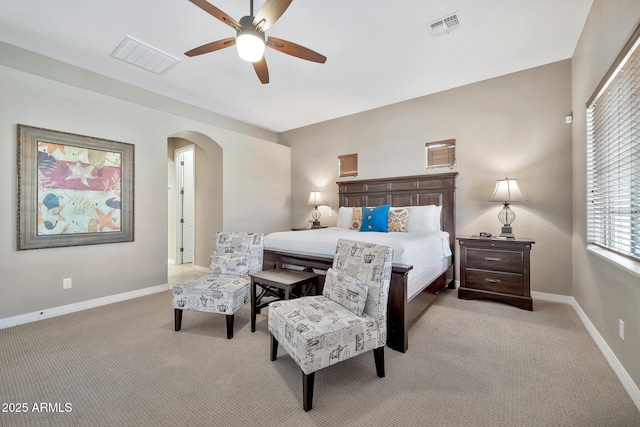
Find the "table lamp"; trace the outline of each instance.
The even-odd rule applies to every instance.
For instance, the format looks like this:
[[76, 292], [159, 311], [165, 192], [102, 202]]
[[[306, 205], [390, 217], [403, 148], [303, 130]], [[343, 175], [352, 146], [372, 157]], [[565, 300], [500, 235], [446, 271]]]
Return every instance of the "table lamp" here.
[[321, 191], [311, 191], [310, 194], [309, 200], [307, 204], [314, 206], [314, 210], [312, 211], [311, 216], [314, 220], [311, 228], [321, 228], [321, 225], [319, 219], [321, 215], [320, 211], [318, 209], [318, 205], [322, 204]]
[[503, 225], [500, 236], [510, 239], [515, 239], [515, 235], [513, 234], [511, 225], [515, 220], [516, 216], [509, 206], [511, 202], [518, 202], [526, 200], [522, 194], [515, 179], [510, 179], [506, 178], [497, 181], [491, 201], [496, 202], [501, 202], [505, 205], [498, 215], [500, 221]]

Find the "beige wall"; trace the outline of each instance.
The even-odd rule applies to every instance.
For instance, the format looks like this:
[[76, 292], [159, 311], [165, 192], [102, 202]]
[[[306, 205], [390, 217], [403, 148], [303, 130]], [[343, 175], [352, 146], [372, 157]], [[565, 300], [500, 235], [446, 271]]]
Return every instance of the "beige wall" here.
[[[0, 146], [5, 154], [0, 159], [0, 252], [0, 325], [5, 318], [37, 313], [53, 308], [165, 284], [167, 280], [167, 204], [167, 139], [187, 131], [206, 137], [222, 148], [224, 168], [222, 183], [224, 198], [222, 208], [224, 230], [247, 230], [268, 232], [287, 227], [290, 222], [288, 201], [290, 193], [290, 148], [256, 136], [261, 133], [242, 133], [235, 130], [161, 111], [0, 65]], [[16, 127], [18, 123], [135, 144], [135, 242], [25, 251], [16, 251]], [[73, 288], [63, 291], [62, 278], [73, 278]], [[213, 227], [204, 233], [211, 234]]]
[[195, 179], [195, 209], [194, 264], [208, 270], [216, 233], [223, 230], [223, 155], [222, 148], [218, 146], [216, 150], [206, 151], [196, 144], [194, 165]]
[[[536, 240], [532, 253], [532, 290], [565, 295], [571, 295], [571, 125], [565, 124], [565, 117], [571, 112], [571, 62], [567, 60], [346, 117], [286, 132], [280, 135], [280, 141], [291, 146], [292, 166], [292, 226], [305, 226], [312, 210], [306, 203], [310, 190], [319, 188], [337, 208], [337, 155], [358, 153], [359, 175], [356, 179], [424, 174], [425, 142], [455, 138], [458, 171], [456, 225], [458, 235], [477, 234], [480, 230], [499, 234], [501, 225], [496, 217], [502, 205], [489, 202], [497, 179], [516, 178], [528, 202], [511, 205], [517, 216], [513, 225], [515, 234]], [[335, 225], [336, 216], [328, 217], [328, 207], [322, 207], [322, 224]], [[450, 169], [436, 169], [428, 173], [446, 172]]]
[[[574, 115], [573, 134], [573, 287], [572, 294], [637, 386], [640, 387], [640, 277], [620, 267], [612, 262], [599, 257], [586, 249], [586, 178], [585, 163], [586, 117], [585, 104], [608, 69], [640, 21], [640, 2], [636, 0], [595, 0], [572, 60], [573, 106]], [[625, 326], [625, 340], [618, 337], [618, 320], [623, 319]]]

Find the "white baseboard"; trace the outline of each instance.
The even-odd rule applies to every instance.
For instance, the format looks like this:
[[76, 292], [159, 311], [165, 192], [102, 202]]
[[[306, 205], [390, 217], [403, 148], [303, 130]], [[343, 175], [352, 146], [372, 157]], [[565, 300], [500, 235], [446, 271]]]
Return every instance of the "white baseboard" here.
[[43, 310], [2, 319], [0, 319], [0, 329], [11, 327], [23, 324], [45, 319], [75, 312], [106, 305], [113, 303], [166, 291], [168, 288], [168, 284], [164, 284], [118, 294], [67, 305], [45, 309]]
[[532, 299], [553, 302], [568, 304], [572, 305], [575, 301], [573, 297], [564, 295], [555, 294], [532, 291], [531, 294]]
[[598, 347], [613, 370], [639, 411], [640, 411], [640, 390], [629, 375], [614, 353], [600, 334], [577, 302], [572, 296], [568, 296], [545, 293], [537, 292], [531, 292], [533, 299], [570, 304], [578, 315], [583, 324]]

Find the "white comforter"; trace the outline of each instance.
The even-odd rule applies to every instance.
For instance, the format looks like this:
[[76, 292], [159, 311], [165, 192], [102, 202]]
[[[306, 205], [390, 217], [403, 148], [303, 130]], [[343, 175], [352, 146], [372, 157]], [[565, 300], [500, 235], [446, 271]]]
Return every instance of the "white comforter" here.
[[265, 236], [265, 248], [334, 257], [337, 241], [341, 238], [373, 243], [389, 246], [394, 249], [394, 263], [408, 264], [413, 265], [416, 274], [425, 270], [447, 257], [451, 256], [448, 233], [443, 231], [382, 232], [364, 232], [342, 228], [332, 227], [321, 229], [314, 229], [299, 231], [275, 232]]

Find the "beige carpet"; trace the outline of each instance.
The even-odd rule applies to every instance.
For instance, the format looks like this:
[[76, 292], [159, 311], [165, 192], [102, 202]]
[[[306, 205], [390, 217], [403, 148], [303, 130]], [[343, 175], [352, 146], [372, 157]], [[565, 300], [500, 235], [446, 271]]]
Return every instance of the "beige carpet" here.
[[[536, 301], [532, 313], [496, 302], [457, 300], [456, 291], [446, 290], [410, 330], [410, 349], [405, 355], [386, 348], [386, 379], [377, 378], [372, 354], [357, 357], [317, 372], [313, 411], [305, 413], [302, 408], [301, 374], [297, 366], [281, 348], [278, 360], [271, 363], [265, 310], [259, 315], [256, 333], [250, 333], [249, 306], [243, 307], [236, 316], [235, 338], [226, 340], [224, 316], [185, 312], [181, 332], [174, 332], [170, 292], [158, 294], [6, 329], [0, 331], [0, 394], [4, 410], [11, 403], [27, 403], [27, 413], [0, 412], [0, 426], [379, 426], [581, 426], [606, 427], [640, 426], [640, 414], [570, 306]], [[50, 412], [33, 412], [33, 405], [43, 403]]]

